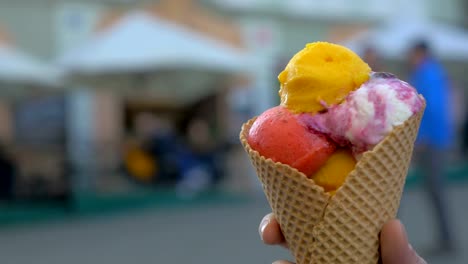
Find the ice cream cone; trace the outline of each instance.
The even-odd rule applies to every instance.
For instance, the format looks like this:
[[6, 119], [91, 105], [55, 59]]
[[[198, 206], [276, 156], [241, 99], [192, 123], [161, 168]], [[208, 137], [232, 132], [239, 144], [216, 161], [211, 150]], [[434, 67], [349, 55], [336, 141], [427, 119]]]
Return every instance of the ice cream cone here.
[[247, 140], [248, 131], [254, 122], [255, 118], [244, 124], [240, 135], [240, 139], [254, 166], [272, 210], [279, 222], [288, 245], [298, 264], [340, 264], [377, 264], [379, 257], [379, 233], [384, 223], [396, 216], [402, 192], [412, 155], [414, 142], [416, 138], [424, 108], [420, 112], [413, 116], [403, 124], [397, 127], [380, 143], [372, 150], [364, 153], [357, 164], [355, 169], [348, 175], [344, 184], [339, 188], [334, 196], [325, 193], [322, 188], [309, 179], [303, 174], [290, 166], [275, 162], [262, 156], [248, 145]]

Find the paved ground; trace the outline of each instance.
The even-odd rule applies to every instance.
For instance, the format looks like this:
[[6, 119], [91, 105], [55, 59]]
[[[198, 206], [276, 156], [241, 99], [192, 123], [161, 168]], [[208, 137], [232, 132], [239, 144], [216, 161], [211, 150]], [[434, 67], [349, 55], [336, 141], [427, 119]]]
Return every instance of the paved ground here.
[[[0, 230], [0, 264], [78, 264], [89, 263], [108, 264], [151, 263], [177, 264], [186, 263], [221, 263], [225, 264], [254, 263], [270, 263], [277, 258], [289, 258], [289, 254], [281, 248], [264, 246], [258, 238], [257, 229], [260, 218], [270, 210], [262, 197], [251, 202], [225, 206], [215, 205], [186, 209], [147, 209], [142, 211], [116, 215], [73, 220], [68, 222], [46, 223]], [[412, 242], [415, 247], [422, 250], [428, 248], [433, 235], [431, 215], [423, 195], [420, 191], [413, 191], [404, 196], [401, 217], [406, 225]], [[434, 264], [443, 263], [468, 264], [468, 228], [466, 224], [468, 217], [468, 210], [456, 210], [454, 225], [457, 230], [460, 253], [456, 256], [427, 257], [428, 262]], [[468, 199], [468, 185], [451, 188], [450, 204], [452, 208], [467, 208], [465, 203]]]

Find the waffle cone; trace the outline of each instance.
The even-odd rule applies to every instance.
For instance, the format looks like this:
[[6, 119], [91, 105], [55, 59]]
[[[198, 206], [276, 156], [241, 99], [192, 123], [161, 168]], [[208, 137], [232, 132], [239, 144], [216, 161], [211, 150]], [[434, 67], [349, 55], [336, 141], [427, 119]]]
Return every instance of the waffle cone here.
[[248, 131], [255, 120], [254, 118], [244, 124], [240, 135], [240, 139], [254, 166], [272, 210], [280, 225], [288, 245], [298, 264], [320, 264], [324, 263], [363, 264], [377, 264], [379, 259], [379, 233], [385, 222], [396, 217], [404, 184], [412, 155], [414, 142], [416, 138], [423, 111], [409, 118], [403, 125], [397, 127], [380, 143], [371, 150], [364, 153], [354, 169], [349, 175], [333, 197], [324, 192], [323, 188], [317, 185], [303, 174], [290, 166], [275, 162], [262, 156], [248, 145], [247, 140]]

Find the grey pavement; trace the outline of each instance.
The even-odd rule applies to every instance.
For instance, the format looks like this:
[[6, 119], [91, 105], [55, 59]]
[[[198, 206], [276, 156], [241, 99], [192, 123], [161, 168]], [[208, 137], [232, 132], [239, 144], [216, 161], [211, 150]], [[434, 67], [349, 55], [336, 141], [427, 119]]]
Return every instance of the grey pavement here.
[[[177, 264], [184, 263], [221, 263], [225, 264], [252, 263], [269, 263], [280, 258], [291, 258], [285, 249], [263, 245], [258, 236], [257, 229], [260, 220], [270, 209], [262, 196], [249, 202], [225, 206], [215, 205], [184, 209], [177, 208], [161, 209], [147, 209], [124, 214], [80, 219], [66, 222], [45, 223], [0, 230], [0, 264], [107, 264], [152, 263]], [[414, 247], [421, 250], [430, 247], [434, 234], [429, 206], [422, 191], [413, 191], [405, 193], [400, 216], [407, 227], [410, 239]], [[468, 198], [468, 185], [450, 188], [450, 207], [454, 209], [454, 225], [457, 231], [459, 244], [459, 254], [455, 256], [439, 256], [427, 258], [429, 264], [447, 263], [462, 264], [468, 263], [468, 228], [466, 224], [468, 217], [466, 202]]]

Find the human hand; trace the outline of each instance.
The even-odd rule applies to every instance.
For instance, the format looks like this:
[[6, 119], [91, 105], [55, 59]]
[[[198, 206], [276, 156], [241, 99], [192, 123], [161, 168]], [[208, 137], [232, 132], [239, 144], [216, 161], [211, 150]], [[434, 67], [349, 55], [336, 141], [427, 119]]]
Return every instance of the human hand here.
[[[427, 264], [413, 249], [409, 243], [405, 229], [399, 220], [391, 220], [384, 225], [380, 234], [381, 256], [382, 264]], [[259, 231], [261, 238], [265, 244], [272, 245], [280, 245], [287, 248], [287, 244], [281, 231], [280, 226], [271, 212], [263, 218], [259, 227]], [[293, 264], [290, 262], [282, 260], [274, 262], [274, 264]]]

